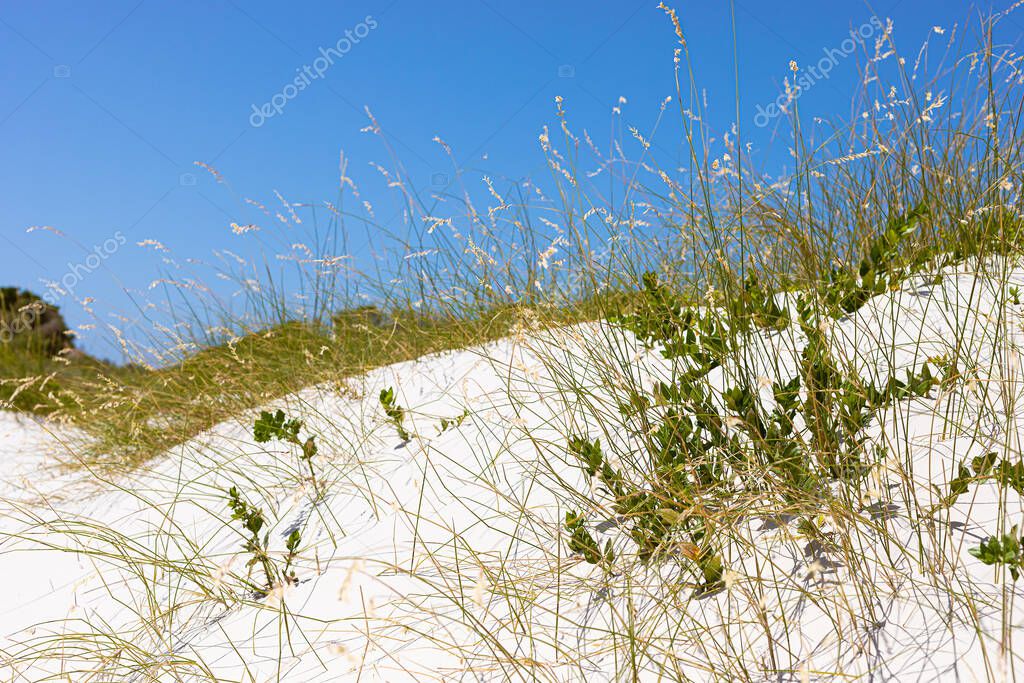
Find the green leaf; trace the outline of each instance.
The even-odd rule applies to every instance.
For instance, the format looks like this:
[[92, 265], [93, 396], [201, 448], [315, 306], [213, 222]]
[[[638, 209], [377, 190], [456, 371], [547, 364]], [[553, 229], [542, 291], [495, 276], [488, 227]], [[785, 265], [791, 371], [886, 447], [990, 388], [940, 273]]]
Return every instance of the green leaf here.
[[254, 424], [254, 439], [259, 443], [265, 443], [275, 438], [281, 440], [298, 444], [298, 433], [302, 426], [302, 421], [295, 419], [288, 421], [282, 409], [273, 414], [264, 410]]
[[290, 554], [294, 555], [296, 552], [301, 542], [301, 536], [300, 531], [297, 529], [291, 532], [286, 541], [286, 547]]
[[1014, 581], [1018, 579], [1021, 566], [1021, 548], [1022, 540], [1016, 536], [1016, 526], [1011, 534], [1004, 534], [999, 537], [991, 537], [980, 543], [978, 547], [968, 549], [969, 553], [987, 565], [1006, 565]]

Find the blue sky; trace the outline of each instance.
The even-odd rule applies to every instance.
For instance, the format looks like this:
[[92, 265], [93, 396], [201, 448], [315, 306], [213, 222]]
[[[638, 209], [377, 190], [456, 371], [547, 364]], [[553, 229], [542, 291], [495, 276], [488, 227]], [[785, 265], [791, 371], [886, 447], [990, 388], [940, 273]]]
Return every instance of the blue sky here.
[[[245, 245], [228, 226], [257, 220], [245, 196], [273, 206], [275, 190], [294, 203], [335, 199], [340, 150], [349, 161], [349, 172], [385, 221], [400, 208], [370, 162], [391, 166], [388, 151], [376, 137], [359, 131], [367, 124], [364, 105], [374, 111], [411, 178], [427, 189], [451, 168], [433, 136], [445, 138], [462, 165], [499, 177], [520, 178], [544, 169], [536, 135], [555, 120], [553, 98], [562, 95], [574, 126], [607, 132], [617, 98], [626, 96], [624, 123], [649, 128], [664, 97], [673, 94], [672, 27], [653, 0], [547, 2], [486, 0], [281, 3], [230, 1], [53, 2], [11, 0], [0, 5], [0, 263], [3, 283], [43, 290], [43, 283], [76, 272], [74, 295], [58, 301], [73, 324], [116, 321], [116, 315], [133, 316], [132, 300], [156, 277], [158, 258], [135, 244], [149, 238], [163, 243], [179, 257], [209, 258], [214, 249], [230, 248], [246, 256], [258, 256], [259, 244]], [[948, 27], [977, 13], [968, 4], [946, 0], [878, 0], [874, 3], [736, 0], [734, 41], [729, 2], [676, 2], [703, 87], [708, 90], [710, 124], [724, 131], [735, 118], [734, 48], [738, 58], [741, 123], [749, 128], [757, 108], [777, 96], [790, 59], [811, 64], [873, 16], [893, 19], [901, 49], [912, 54], [934, 26]], [[857, 62], [850, 57], [800, 100], [805, 113], [844, 111]], [[341, 56], [293, 97], [278, 97], [280, 112], [253, 127], [253, 110], [273, 100], [327, 49], [349, 39]], [[103, 326], [84, 337], [85, 348], [117, 357]], [[194, 161], [211, 163], [231, 184], [220, 185]], [[760, 146], [770, 145], [770, 127], [751, 135]], [[31, 226], [53, 226], [65, 235], [25, 230]], [[83, 271], [81, 264], [98, 247], [102, 256]], [[74, 300], [95, 297], [92, 314]], [[662, 138], [662, 148], [682, 146]]]

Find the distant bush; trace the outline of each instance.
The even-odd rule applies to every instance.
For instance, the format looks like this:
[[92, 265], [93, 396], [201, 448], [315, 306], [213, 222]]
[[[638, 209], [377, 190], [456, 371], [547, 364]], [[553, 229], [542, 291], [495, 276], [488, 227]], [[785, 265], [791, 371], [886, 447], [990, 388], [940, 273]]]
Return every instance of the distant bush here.
[[12, 287], [1, 287], [0, 292], [0, 344], [13, 345], [23, 350], [48, 356], [53, 356], [63, 350], [73, 348], [73, 343], [69, 335], [66, 323], [58, 308], [48, 303], [32, 292]]

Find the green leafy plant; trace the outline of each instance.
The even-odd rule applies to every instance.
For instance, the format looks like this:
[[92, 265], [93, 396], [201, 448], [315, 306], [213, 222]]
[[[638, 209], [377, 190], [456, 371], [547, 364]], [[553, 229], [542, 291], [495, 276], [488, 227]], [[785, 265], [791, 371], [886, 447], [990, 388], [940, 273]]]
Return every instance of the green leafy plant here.
[[585, 518], [580, 513], [566, 512], [565, 527], [570, 536], [568, 544], [570, 551], [583, 556], [584, 560], [591, 564], [604, 564], [609, 567], [614, 560], [614, 553], [611, 540], [607, 541], [603, 552], [585, 525]]
[[[700, 592], [720, 588], [726, 568], [713, 531], [714, 510], [707, 507], [713, 500], [725, 505], [729, 497], [783, 491], [797, 504], [824, 481], [859, 478], [867, 472], [864, 428], [879, 409], [894, 401], [927, 395], [938, 381], [926, 362], [919, 371], [906, 370], [905, 380], [892, 375], [881, 385], [868, 384], [834, 358], [825, 320], [854, 311], [870, 297], [898, 283], [904, 272], [896, 265], [900, 240], [912, 231], [919, 213], [893, 223], [871, 246], [855, 279], [836, 271], [823, 300], [815, 291], [795, 297], [796, 320], [806, 340], [795, 375], [786, 381], [771, 383], [773, 402], [762, 401], [759, 388], [744, 382], [723, 390], [719, 404], [704, 378], [733, 352], [739, 334], [758, 329], [779, 330], [793, 322], [789, 310], [780, 306], [771, 291], [752, 274], [745, 280], [738, 297], [714, 313], [692, 307], [649, 272], [644, 276], [639, 300], [628, 313], [615, 315], [611, 321], [633, 332], [648, 347], [659, 346], [663, 356], [676, 361], [671, 382], [658, 382], [649, 396], [634, 390], [618, 408], [626, 420], [638, 419], [649, 460], [624, 470], [613, 467], [603, 453], [600, 442], [572, 436], [567, 445], [589, 477], [597, 477], [637, 549], [638, 557], [645, 563], [681, 549], [699, 577]], [[577, 553], [596, 558], [598, 551], [576, 517], [566, 520]], [[785, 486], [774, 486], [764, 472], [774, 475]], [[758, 473], [752, 477], [737, 476], [744, 472]]]
[[283, 575], [288, 582], [297, 585], [298, 579], [292, 565], [297, 556], [299, 547], [301, 543], [301, 533], [298, 529], [294, 529], [289, 535], [286, 540], [286, 547], [287, 553], [285, 557], [285, 564], [282, 571]]
[[805, 298], [801, 297], [797, 303], [801, 328], [808, 340], [801, 354], [800, 376], [793, 381], [802, 384], [807, 398], [793, 403], [801, 413], [813, 447], [832, 477], [839, 478], [851, 467], [857, 467], [863, 441], [861, 434], [871, 416], [884, 405], [908, 398], [925, 396], [938, 381], [926, 362], [917, 374], [907, 369], [905, 381], [891, 375], [881, 387], [864, 383], [848, 371], [843, 371], [832, 357], [829, 341], [820, 320]]
[[464, 409], [463, 413], [453, 418], [441, 418], [439, 427], [438, 428], [438, 435], [442, 434], [450, 429], [460, 427], [464, 421], [470, 414], [468, 409]]
[[301, 542], [301, 533], [295, 529], [286, 540], [287, 553], [284, 566], [279, 572], [272, 560], [269, 551], [269, 531], [260, 536], [265, 524], [265, 517], [262, 510], [244, 500], [236, 487], [232, 486], [227, 493], [228, 497], [228, 505], [232, 513], [232, 520], [241, 521], [244, 532], [247, 536], [243, 549], [252, 555], [245, 566], [249, 569], [257, 565], [263, 569], [266, 584], [257, 588], [262, 593], [276, 585], [279, 579], [287, 583], [297, 583], [296, 573], [291, 568]]
[[928, 256], [927, 250], [919, 252], [914, 263], [903, 266], [899, 263], [900, 246], [905, 237], [914, 231], [922, 218], [926, 217], [928, 212], [926, 203], [922, 201], [909, 211], [891, 220], [887, 228], [868, 245], [867, 251], [860, 260], [856, 274], [845, 268], [833, 268], [824, 285], [824, 297], [831, 315], [836, 318], [855, 312], [869, 299], [899, 286], [910, 272]]
[[296, 419], [288, 419], [282, 409], [272, 413], [263, 410], [254, 425], [254, 440], [259, 443], [265, 443], [275, 439], [301, 447], [300, 459], [307, 463], [310, 473], [311, 480], [318, 497], [320, 492], [313, 463], [313, 459], [318, 453], [315, 437], [311, 436], [304, 440], [300, 439], [299, 433], [303, 426], [303, 421]]
[[[581, 437], [572, 437], [569, 442], [569, 450], [579, 457], [587, 474], [598, 478], [612, 498], [612, 509], [616, 516], [622, 519], [632, 541], [636, 544], [640, 561], [649, 562], [674, 549], [681, 548], [684, 556], [693, 562], [701, 579], [698, 589], [701, 593], [719, 589], [724, 569], [720, 555], [712, 546], [708, 523], [701, 515], [693, 513], [697, 507], [689, 496], [691, 490], [681, 472], [665, 472], [671, 481], [658, 480], [659, 488], [651, 490], [635, 484], [614, 468], [604, 456], [599, 440], [591, 441]], [[566, 528], [571, 533], [570, 549], [580, 553], [589, 561], [596, 563], [602, 556], [596, 543], [583, 526], [580, 515], [566, 514]], [[603, 557], [610, 557], [611, 545], [609, 540]], [[676, 536], [681, 534], [685, 540], [682, 544], [676, 543]]]
[[630, 330], [643, 342], [649, 346], [660, 343], [662, 355], [667, 358], [686, 358], [692, 361], [694, 374], [703, 374], [718, 366], [730, 348], [730, 343], [728, 331], [722, 321], [691, 306], [680, 296], [658, 280], [656, 274], [648, 272], [643, 275], [640, 301], [630, 313], [622, 312], [610, 317], [609, 321]]
[[[286, 553], [283, 567], [278, 571], [269, 553], [269, 531], [259, 535], [266, 523], [263, 511], [245, 500], [235, 485], [227, 491], [228, 505], [232, 513], [232, 519], [240, 521], [247, 538], [244, 547], [251, 556], [246, 566], [251, 569], [254, 565], [261, 565], [267, 583], [259, 590], [264, 591], [274, 586], [279, 579], [286, 583], [298, 583], [292, 566], [301, 542], [301, 532], [297, 529], [293, 530], [286, 539]], [[318, 486], [312, 461], [317, 452], [314, 436], [310, 436], [304, 441], [298, 437], [304, 423], [297, 419], [288, 419], [282, 409], [272, 413], [263, 410], [254, 424], [253, 432], [256, 443], [265, 443], [275, 439], [302, 447], [301, 458], [308, 463], [314, 487]]]
[[1024, 560], [1022, 556], [1021, 549], [1024, 540], [1017, 535], [1018, 531], [1015, 525], [1010, 533], [991, 537], [980, 543], [978, 547], [968, 549], [969, 553], [987, 565], [1006, 565], [1014, 581], [1018, 580]]
[[293, 443], [298, 441], [298, 435], [303, 423], [297, 419], [287, 419], [285, 414], [281, 409], [273, 413], [262, 411], [260, 417], [254, 422], [254, 437], [257, 442], [262, 443], [275, 439]]
[[959, 368], [955, 360], [951, 359], [948, 355], [939, 355], [928, 358], [928, 362], [934, 364], [939, 371], [940, 379], [939, 385], [943, 391], [951, 389], [958, 381], [964, 379], [964, 375]]
[[788, 327], [791, 321], [789, 311], [780, 306], [771, 290], [758, 276], [756, 272], [751, 272], [742, 283], [742, 287], [726, 300], [730, 320], [735, 321], [734, 326], [746, 331], [756, 328], [774, 330], [782, 330]]
[[411, 440], [412, 434], [404, 427], [405, 409], [398, 405], [396, 401], [396, 396], [393, 387], [381, 390], [379, 397], [379, 401], [387, 416], [394, 426], [399, 437], [403, 442], [407, 442]]
[[952, 505], [958, 498], [969, 490], [970, 484], [982, 481], [993, 480], [1004, 489], [1011, 489], [1024, 498], [1024, 461], [1012, 463], [1006, 459], [999, 459], [995, 452], [990, 452], [981, 456], [977, 456], [972, 459], [969, 467], [966, 461], [959, 463], [957, 476], [949, 483], [949, 493], [943, 500], [943, 505]]

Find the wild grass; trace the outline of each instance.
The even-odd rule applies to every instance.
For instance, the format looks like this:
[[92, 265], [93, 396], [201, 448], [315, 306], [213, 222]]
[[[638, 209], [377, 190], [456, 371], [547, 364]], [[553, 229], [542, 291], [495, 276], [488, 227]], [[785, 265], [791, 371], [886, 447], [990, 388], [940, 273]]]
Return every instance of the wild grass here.
[[[220, 302], [185, 299], [191, 324], [162, 329], [163, 346], [131, 350], [142, 369], [58, 377], [61, 390], [47, 392], [41, 369], [33, 400], [87, 434], [75, 460], [108, 490], [99, 500], [131, 523], [113, 524], [97, 509], [5, 501], [12, 513], [1, 548], [40, 548], [77, 553], [95, 564], [88, 614], [21, 634], [2, 647], [13, 678], [78, 675], [102, 680], [427, 679], [560, 680], [795, 680], [949, 674], [957, 657], [971, 655], [966, 677], [997, 681], [1017, 674], [1022, 456], [1018, 429], [1021, 333], [1021, 58], [999, 43], [1001, 15], [932, 37], [916, 54], [944, 53], [932, 67], [899, 51], [891, 24], [862, 49], [863, 71], [850, 119], [804, 121], [794, 97], [779, 139], [789, 150], [789, 172], [766, 175], [737, 125], [720, 136], [706, 124], [701, 90], [677, 16], [669, 13], [678, 37], [676, 94], [664, 104], [654, 131], [627, 130], [605, 151], [571, 127], [567, 103], [556, 102], [557, 125], [539, 136], [550, 174], [545, 181], [501, 186], [492, 179], [425, 201], [399, 167], [382, 172], [406, 209], [392, 258], [361, 274], [337, 251], [353, 222], [380, 228], [373, 214], [284, 203], [281, 220], [295, 228], [317, 211], [329, 221], [293, 263], [306, 306], [288, 306], [287, 284], [270, 277], [244, 289], [248, 316], [234, 319]], [[684, 139], [685, 171], [662, 164], [657, 133]]]

